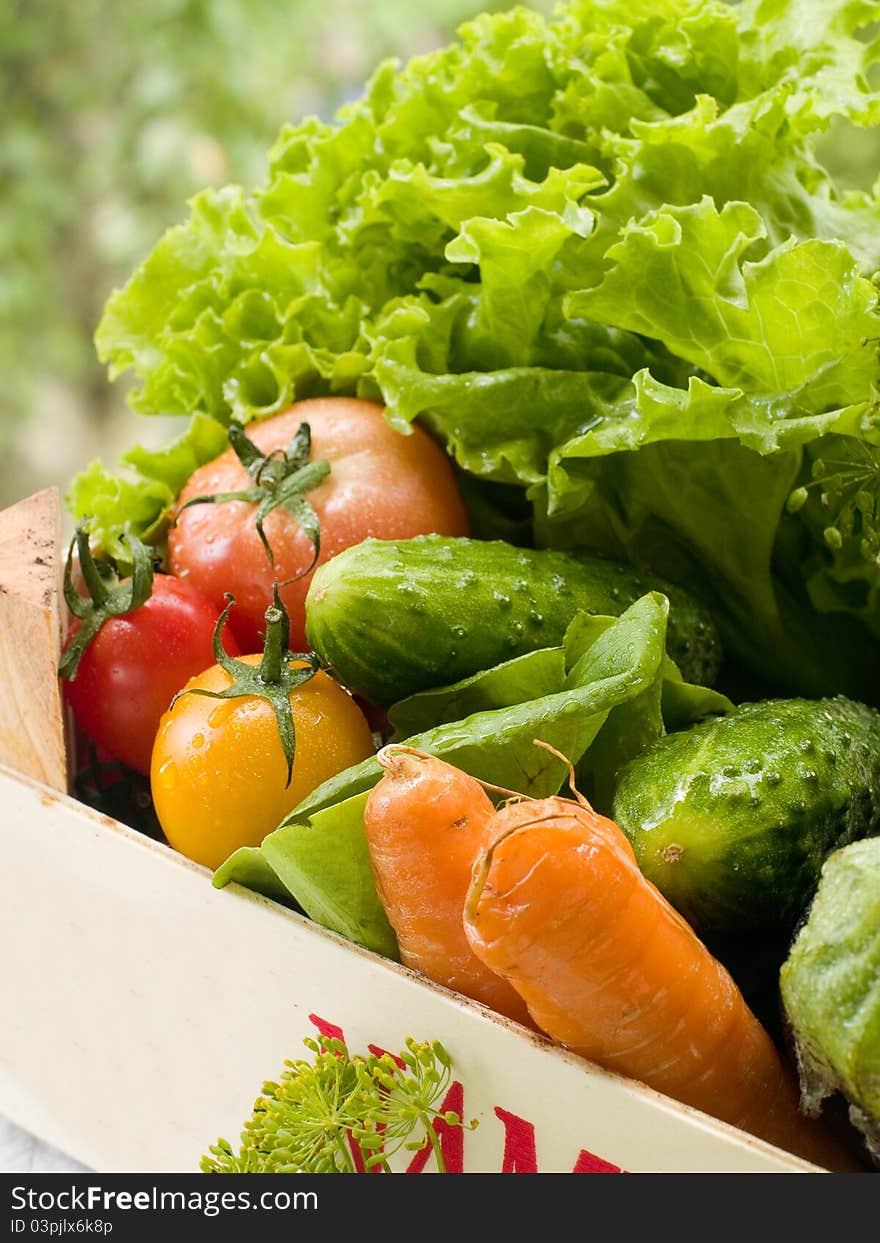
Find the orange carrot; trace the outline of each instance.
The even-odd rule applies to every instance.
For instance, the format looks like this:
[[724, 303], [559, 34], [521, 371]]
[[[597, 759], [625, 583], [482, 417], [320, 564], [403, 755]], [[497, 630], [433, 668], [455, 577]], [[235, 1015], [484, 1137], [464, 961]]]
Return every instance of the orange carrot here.
[[797, 1090], [769, 1036], [747, 1006], [732, 978], [675, 910], [641, 874], [628, 841], [613, 822], [595, 813], [579, 795], [579, 802], [559, 797], [511, 802], [497, 811], [491, 825], [491, 843], [476, 864], [463, 915], [469, 944], [484, 964], [516, 986], [537, 1025], [548, 1035], [583, 1056], [827, 1168], [857, 1168], [821, 1124], [806, 1120], [798, 1111]]
[[363, 819], [377, 892], [396, 934], [403, 963], [435, 981], [475, 999], [501, 1013], [531, 1026], [524, 1003], [513, 987], [490, 970], [473, 953], [467, 944], [462, 915], [474, 860], [487, 844], [486, 831], [495, 811], [492, 803], [478, 781], [439, 759], [393, 745], [378, 752], [385, 773], [368, 798]]

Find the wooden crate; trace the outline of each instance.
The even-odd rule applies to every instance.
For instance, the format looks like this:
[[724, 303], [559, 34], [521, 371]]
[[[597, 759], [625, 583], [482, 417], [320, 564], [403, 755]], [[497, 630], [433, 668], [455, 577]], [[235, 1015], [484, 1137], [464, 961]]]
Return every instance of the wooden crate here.
[[[452, 1055], [455, 1079], [447, 1106], [479, 1121], [475, 1131], [448, 1130], [443, 1137], [448, 1166], [469, 1171], [616, 1172], [805, 1172], [817, 1168], [642, 1086], [597, 1068], [481, 1007], [329, 933], [307, 919], [236, 886], [215, 890], [207, 869], [68, 797], [56, 667], [58, 650], [57, 496], [50, 491], [0, 514], [0, 650], [6, 690], [0, 706], [0, 833], [6, 885], [0, 912], [4, 1020], [0, 1027], [0, 1113], [99, 1172], [194, 1171], [206, 1147], [221, 1135], [235, 1142], [264, 1079], [277, 1076], [285, 1059], [300, 1056], [304, 1036], [339, 1029], [354, 1051], [373, 1045], [396, 1052], [406, 1037], [441, 1040]], [[400, 1168], [431, 1169], [425, 1154], [408, 1155]]]

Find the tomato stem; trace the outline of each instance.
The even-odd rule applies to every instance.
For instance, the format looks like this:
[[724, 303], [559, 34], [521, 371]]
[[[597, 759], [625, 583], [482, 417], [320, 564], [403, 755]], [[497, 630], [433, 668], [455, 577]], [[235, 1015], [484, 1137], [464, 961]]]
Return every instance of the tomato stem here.
[[223, 647], [222, 629], [236, 600], [229, 592], [226, 596], [227, 604], [216, 624], [213, 640], [214, 653], [217, 663], [230, 677], [231, 685], [222, 691], [215, 692], [200, 688], [186, 688], [174, 696], [171, 707], [185, 694], [195, 694], [218, 699], [227, 699], [255, 696], [267, 700], [274, 710], [281, 743], [287, 766], [286, 786], [290, 786], [296, 747], [295, 730], [290, 700], [292, 693], [320, 671], [320, 663], [315, 653], [295, 653], [289, 650], [289, 616], [280, 598], [277, 580], [273, 589], [273, 603], [265, 612], [266, 633], [261, 663], [256, 666], [230, 656]]
[[[280, 682], [286, 658], [289, 651], [289, 623], [287, 611], [272, 604], [265, 612], [266, 630], [263, 655], [260, 666], [260, 677], [263, 682], [276, 684]], [[277, 597], [277, 584], [275, 590]]]

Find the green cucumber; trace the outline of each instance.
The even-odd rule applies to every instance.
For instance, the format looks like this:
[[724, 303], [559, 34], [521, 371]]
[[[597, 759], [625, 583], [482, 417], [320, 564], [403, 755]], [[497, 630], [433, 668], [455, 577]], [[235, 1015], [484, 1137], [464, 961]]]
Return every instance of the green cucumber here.
[[851, 1121], [864, 1133], [874, 1157], [880, 1160], [880, 838], [855, 843], [831, 855], [823, 867], [820, 883], [807, 920], [797, 937], [780, 974], [782, 1000], [796, 1050], [804, 1105], [808, 1113], [818, 1114], [823, 1099], [838, 1089], [849, 1100]]
[[873, 709], [840, 696], [829, 700], [769, 700], [740, 706], [732, 712], [653, 742], [620, 772], [611, 815], [630, 840], [642, 871], [701, 934], [754, 932], [760, 929], [790, 932], [813, 895], [824, 860], [833, 848], [880, 831], [880, 715]]
[[554, 551], [517, 548], [502, 541], [484, 541], [428, 535], [404, 541], [368, 540], [337, 555], [316, 570], [306, 600], [307, 635], [313, 649], [345, 685], [375, 705], [387, 706], [417, 692], [453, 683], [530, 651], [559, 645], [577, 611], [617, 616], [648, 591], [658, 590], [669, 598], [668, 650], [686, 681], [711, 686], [720, 666], [720, 646], [712, 617], [685, 592], [659, 579], [603, 559]]

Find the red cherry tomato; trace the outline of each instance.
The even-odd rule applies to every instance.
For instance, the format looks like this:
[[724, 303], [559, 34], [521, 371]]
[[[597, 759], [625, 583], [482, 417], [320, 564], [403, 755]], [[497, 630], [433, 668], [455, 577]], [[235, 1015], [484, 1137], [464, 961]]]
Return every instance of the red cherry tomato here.
[[[220, 610], [189, 584], [168, 575], [155, 574], [151, 597], [133, 612], [106, 620], [83, 654], [75, 678], [62, 684], [76, 721], [85, 734], [120, 762], [145, 775], [149, 775], [153, 744], [161, 718], [174, 696], [190, 679], [214, 664], [212, 638]], [[239, 647], [227, 625], [223, 633], [224, 646], [231, 655], [239, 655]], [[74, 620], [67, 642], [81, 624]]]
[[[302, 401], [285, 412], [247, 428], [247, 435], [263, 453], [287, 448], [302, 422], [310, 424], [313, 461], [328, 460], [331, 468], [327, 479], [306, 495], [320, 522], [320, 564], [368, 537], [397, 540], [432, 533], [455, 536], [468, 534], [467, 514], [457, 490], [450, 459], [421, 427], [404, 436], [389, 425], [379, 404], [361, 400], [337, 397]], [[255, 506], [247, 501], [196, 504], [180, 512], [168, 540], [171, 572], [190, 582], [221, 608], [227, 591], [237, 600], [229, 620], [245, 652], [259, 650], [265, 610], [272, 601], [273, 582], [294, 578], [309, 567], [314, 547], [294, 515], [284, 508], [275, 509], [265, 520], [264, 529], [275, 559], [274, 570], [260, 541], [255, 522]], [[254, 483], [231, 450], [194, 472], [180, 496], [181, 504], [197, 496], [247, 489]], [[290, 616], [292, 650], [306, 650], [304, 604], [311, 573], [281, 588], [281, 598]]]

